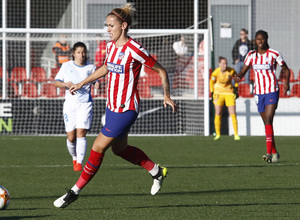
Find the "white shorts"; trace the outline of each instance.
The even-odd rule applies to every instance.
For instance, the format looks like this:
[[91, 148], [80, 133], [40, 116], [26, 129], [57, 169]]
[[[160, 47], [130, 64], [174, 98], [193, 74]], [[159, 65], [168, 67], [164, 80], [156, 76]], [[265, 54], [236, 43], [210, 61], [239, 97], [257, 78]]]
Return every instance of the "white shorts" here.
[[71, 101], [66, 101], [64, 102], [63, 111], [65, 127], [66, 132], [69, 132], [77, 128], [81, 128], [89, 130], [90, 129], [93, 115], [93, 103], [91, 102], [83, 103]]

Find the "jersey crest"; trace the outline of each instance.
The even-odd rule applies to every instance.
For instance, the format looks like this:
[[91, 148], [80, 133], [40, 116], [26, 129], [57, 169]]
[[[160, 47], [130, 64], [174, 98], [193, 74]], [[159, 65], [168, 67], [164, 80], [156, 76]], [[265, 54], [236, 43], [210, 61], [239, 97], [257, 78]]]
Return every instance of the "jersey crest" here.
[[121, 60], [125, 57], [125, 53], [124, 52], [120, 52], [119, 55], [118, 59]]

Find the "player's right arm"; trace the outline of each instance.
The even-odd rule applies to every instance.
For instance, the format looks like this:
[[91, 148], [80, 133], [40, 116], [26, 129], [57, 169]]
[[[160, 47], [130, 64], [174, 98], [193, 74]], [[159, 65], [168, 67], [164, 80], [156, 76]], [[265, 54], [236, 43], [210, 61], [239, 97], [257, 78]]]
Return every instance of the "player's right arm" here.
[[73, 83], [69, 81], [67, 82], [65, 82], [65, 74], [68, 70], [65, 63], [64, 63], [55, 77], [55, 79], [54, 83], [57, 88], [60, 88], [65, 87], [70, 88], [73, 84]]
[[252, 64], [252, 58], [254, 53], [255, 55], [256, 51], [254, 50], [252, 50], [248, 52], [247, 56], [246, 56], [244, 61], [244, 65], [241, 71], [234, 77], [234, 81], [237, 83], [241, 80], [249, 69]]
[[210, 80], [210, 89], [211, 95], [213, 95], [214, 89], [214, 84], [216, 83], [217, 77], [217, 70], [215, 70], [212, 74]]
[[55, 80], [55, 82], [54, 83], [57, 88], [60, 88], [65, 87], [69, 88], [74, 84], [71, 82], [63, 82], [59, 80]]
[[249, 70], [250, 66], [248, 66], [244, 64], [244, 65], [241, 71], [240, 70], [240, 74], [239, 72], [235, 77], [234, 75], [234, 81], [237, 83], [242, 79], [248, 70]]
[[107, 66], [106, 65], [102, 65], [101, 67], [94, 72], [88, 77], [79, 83], [77, 84], [72, 85], [69, 90], [71, 93], [76, 91], [83, 87], [83, 86], [100, 78], [105, 76], [108, 72]]

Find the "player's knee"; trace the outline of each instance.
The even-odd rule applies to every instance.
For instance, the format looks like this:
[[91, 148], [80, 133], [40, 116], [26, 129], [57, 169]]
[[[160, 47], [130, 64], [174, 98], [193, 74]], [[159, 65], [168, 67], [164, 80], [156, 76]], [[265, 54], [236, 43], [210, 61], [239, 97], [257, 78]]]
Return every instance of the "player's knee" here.
[[76, 141], [76, 137], [74, 136], [70, 137], [67, 138], [70, 143], [75, 143]]
[[105, 147], [101, 145], [94, 142], [93, 147], [92, 145], [92, 150], [98, 152], [99, 153], [103, 153], [103, 155], [106, 151], [108, 147]]
[[117, 146], [112, 146], [111, 149], [112, 147], [112, 152], [117, 156], [118, 156], [122, 157], [124, 153], [125, 149], [126, 148], [115, 147]]
[[122, 151], [117, 150], [113, 148], [112, 147], [112, 151], [116, 156], [120, 156], [121, 158], [122, 152]]
[[86, 136], [87, 130], [85, 129], [78, 129], [77, 128], [76, 133], [77, 138], [81, 138]]

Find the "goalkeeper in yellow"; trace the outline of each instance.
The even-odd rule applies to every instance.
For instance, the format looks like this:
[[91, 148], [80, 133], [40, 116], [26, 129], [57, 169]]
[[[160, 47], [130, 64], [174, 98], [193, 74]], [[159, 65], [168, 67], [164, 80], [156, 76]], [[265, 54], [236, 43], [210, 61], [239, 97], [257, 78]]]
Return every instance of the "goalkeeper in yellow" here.
[[224, 57], [219, 57], [219, 68], [215, 69], [211, 76], [210, 81], [210, 86], [211, 96], [214, 104], [215, 110], [215, 118], [214, 120], [216, 136], [215, 136], [214, 140], [219, 140], [221, 136], [221, 119], [224, 102], [228, 108], [229, 113], [231, 117], [234, 131], [234, 140], [240, 140], [240, 137], [238, 135], [238, 127], [236, 113], [235, 99], [238, 98], [238, 86], [237, 82], [233, 87], [232, 81], [233, 77], [237, 74], [234, 69], [227, 66], [227, 59]]

